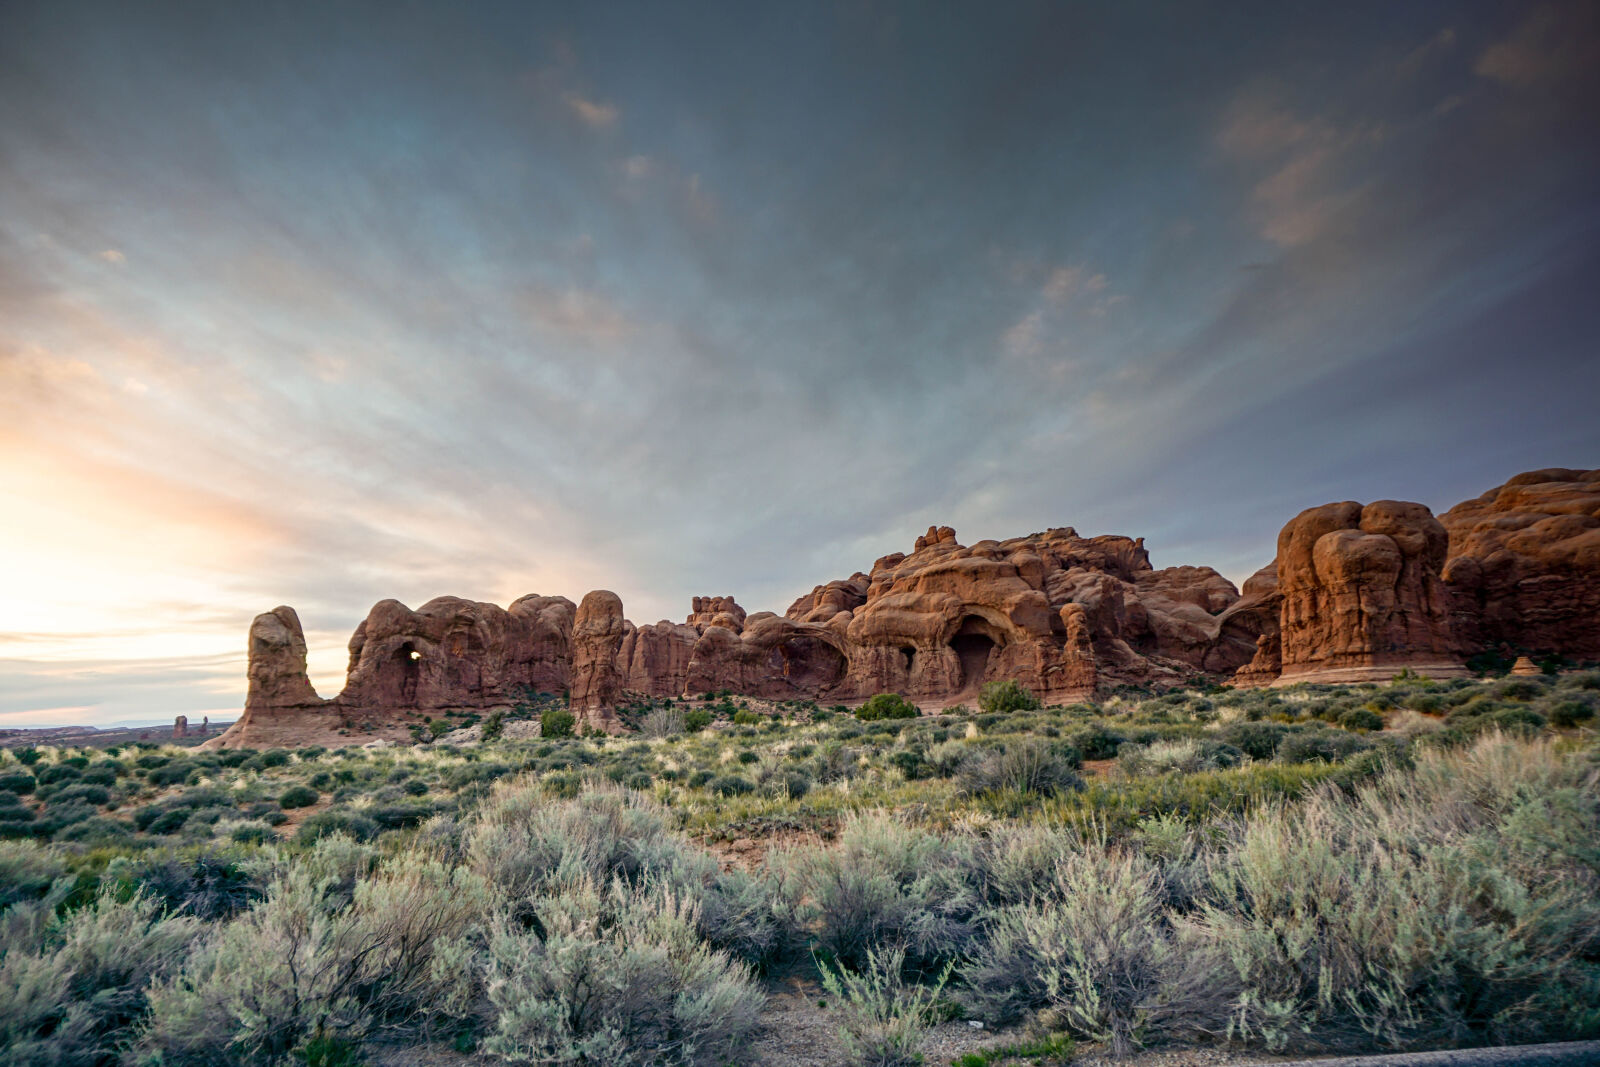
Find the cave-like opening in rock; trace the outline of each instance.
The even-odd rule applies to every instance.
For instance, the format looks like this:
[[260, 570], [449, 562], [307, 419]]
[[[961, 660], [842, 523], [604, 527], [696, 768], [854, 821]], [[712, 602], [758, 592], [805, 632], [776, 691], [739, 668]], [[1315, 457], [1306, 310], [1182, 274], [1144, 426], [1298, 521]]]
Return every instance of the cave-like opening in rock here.
[[963, 689], [979, 686], [983, 681], [991, 654], [998, 645], [987, 631], [991, 628], [985, 621], [975, 616], [966, 616], [949, 642], [949, 646], [956, 655], [960, 673], [960, 684]]
[[803, 636], [789, 639], [776, 646], [777, 667], [783, 677], [799, 689], [809, 692], [817, 692], [834, 685], [844, 676], [847, 667], [845, 657], [833, 645], [821, 639]]
[[401, 702], [408, 705], [415, 702], [421, 670], [420, 666], [421, 654], [409, 640], [397, 648], [394, 655], [400, 677], [399, 691]]

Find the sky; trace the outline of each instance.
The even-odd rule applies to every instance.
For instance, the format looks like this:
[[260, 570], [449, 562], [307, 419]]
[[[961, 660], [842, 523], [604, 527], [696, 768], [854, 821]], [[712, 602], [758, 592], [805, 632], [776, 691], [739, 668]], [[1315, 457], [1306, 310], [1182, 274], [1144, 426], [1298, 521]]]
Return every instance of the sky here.
[[1144, 537], [1155, 565], [1210, 564], [1237, 582], [1271, 559], [1278, 529], [1301, 509], [1334, 500], [1410, 499], [1442, 510], [1530, 468], [1600, 466], [1600, 17], [1591, 3], [1030, 3], [183, 4], [9, 0], [0, 6], [0, 727], [233, 715], [243, 703], [246, 631], [253, 615], [285, 602], [300, 611], [320, 693], [339, 690], [350, 632], [375, 601], [617, 591], [635, 622], [687, 616], [691, 596], [734, 594], [748, 610], [771, 610], [910, 544], [930, 524], [953, 525], [964, 543], [1058, 527]]

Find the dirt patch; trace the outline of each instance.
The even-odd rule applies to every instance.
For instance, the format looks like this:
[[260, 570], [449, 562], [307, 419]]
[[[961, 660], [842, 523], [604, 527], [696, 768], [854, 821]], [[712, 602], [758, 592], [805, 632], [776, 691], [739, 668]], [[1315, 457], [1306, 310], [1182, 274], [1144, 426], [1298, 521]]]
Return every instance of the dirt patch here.
[[1084, 760], [1081, 766], [1081, 771], [1084, 776], [1103, 777], [1107, 776], [1116, 764], [1116, 759]]

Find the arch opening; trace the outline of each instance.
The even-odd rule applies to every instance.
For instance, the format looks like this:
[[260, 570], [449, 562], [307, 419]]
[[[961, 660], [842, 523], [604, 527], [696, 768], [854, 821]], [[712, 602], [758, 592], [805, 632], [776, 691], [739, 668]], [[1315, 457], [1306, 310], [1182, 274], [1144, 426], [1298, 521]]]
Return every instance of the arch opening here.
[[421, 670], [421, 654], [409, 640], [397, 647], [393, 657], [398, 667], [399, 681], [398, 689], [400, 702], [404, 705], [415, 704]]

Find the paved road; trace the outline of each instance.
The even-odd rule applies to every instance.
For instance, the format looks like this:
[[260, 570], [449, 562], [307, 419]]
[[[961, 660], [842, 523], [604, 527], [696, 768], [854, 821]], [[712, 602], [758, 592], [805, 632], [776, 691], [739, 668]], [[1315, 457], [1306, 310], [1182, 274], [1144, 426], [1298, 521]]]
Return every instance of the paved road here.
[[1584, 1041], [1522, 1046], [1517, 1046], [1379, 1055], [1370, 1055], [1286, 1062], [1276, 1067], [1405, 1067], [1595, 1067], [1600, 1064], [1600, 1041]]

